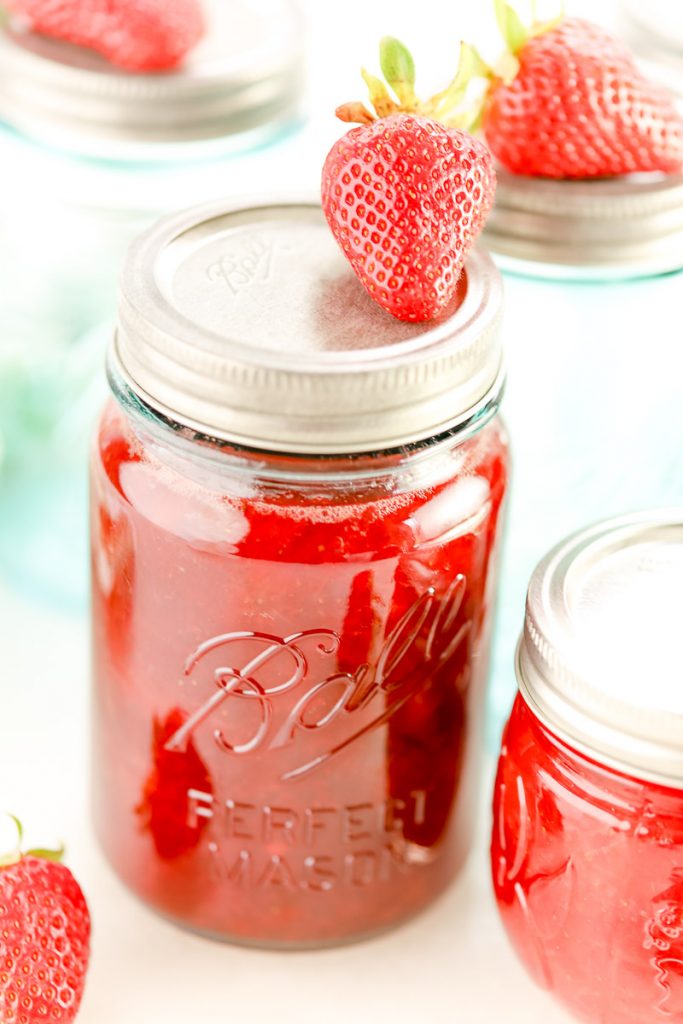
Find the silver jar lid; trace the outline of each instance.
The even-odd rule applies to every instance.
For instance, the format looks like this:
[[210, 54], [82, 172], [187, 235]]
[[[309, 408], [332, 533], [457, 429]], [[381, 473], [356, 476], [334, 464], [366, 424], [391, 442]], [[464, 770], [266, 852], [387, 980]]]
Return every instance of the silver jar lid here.
[[597, 524], [570, 537], [547, 555], [533, 573], [528, 592], [525, 625], [517, 656], [517, 673], [521, 695], [552, 732], [592, 758], [630, 774], [677, 787], [683, 786], [683, 661], [681, 657], [681, 629], [683, 622], [683, 508], [636, 514]]
[[12, 20], [0, 30], [0, 117], [24, 133], [55, 145], [101, 156], [149, 152], [172, 144], [232, 138], [289, 123], [297, 117], [303, 84], [302, 19], [295, 0], [202, 0], [206, 12], [207, 32], [179, 69], [163, 73], [137, 74], [118, 69], [94, 52], [24, 30]]
[[502, 298], [500, 275], [486, 252], [476, 248], [468, 258], [454, 312], [425, 324], [402, 323], [369, 298], [337, 246], [317, 202], [288, 199], [212, 204], [164, 219], [133, 244], [124, 266], [112, 366], [144, 403], [174, 421], [210, 436], [257, 448], [298, 453], [332, 454], [390, 449], [470, 424], [479, 424], [497, 408], [503, 377], [499, 326]]
[[484, 230], [484, 240], [503, 268], [548, 277], [599, 279], [639, 277], [674, 271], [683, 268], [683, 176], [645, 175], [590, 181], [559, 181], [514, 175], [499, 168], [495, 206]]

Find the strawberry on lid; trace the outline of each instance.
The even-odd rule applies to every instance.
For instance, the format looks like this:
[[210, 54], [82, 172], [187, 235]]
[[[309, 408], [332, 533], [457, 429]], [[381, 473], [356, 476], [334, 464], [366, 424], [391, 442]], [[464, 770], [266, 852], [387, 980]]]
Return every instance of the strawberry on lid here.
[[671, 96], [646, 79], [625, 47], [601, 28], [581, 19], [561, 17], [549, 23], [525, 26], [509, 4], [496, 0], [497, 18], [509, 50], [493, 70], [480, 60], [475, 72], [490, 83], [478, 110], [484, 136], [499, 162], [496, 201], [484, 231], [484, 240], [504, 268], [545, 277], [604, 280], [648, 276], [683, 268], [683, 122]]
[[506, 0], [496, 0], [497, 15], [509, 50], [502, 71], [487, 70], [491, 83], [482, 112], [484, 137], [496, 157], [511, 173], [561, 179], [603, 178], [638, 173], [679, 174], [683, 169], [683, 121], [669, 93], [643, 76], [628, 48], [600, 26], [579, 18], [561, 17], [551, 23], [526, 28]]
[[601, 28], [579, 18], [559, 17], [552, 24], [525, 27], [509, 3], [496, 0], [499, 22], [510, 52], [497, 71], [488, 71], [489, 90], [480, 114], [485, 140], [504, 167], [498, 169], [497, 203], [487, 222], [484, 238], [503, 266], [545, 276], [583, 280], [621, 280], [683, 268], [683, 121], [670, 94], [644, 77], [628, 49]]
[[417, 322], [429, 320], [443, 313], [455, 295], [465, 258], [486, 220], [495, 193], [495, 174], [488, 149], [459, 126], [468, 121], [459, 114], [471, 75], [481, 72], [476, 52], [463, 44], [459, 72], [447, 89], [423, 103], [414, 93], [415, 69], [411, 54], [398, 40], [386, 36], [380, 46], [380, 59], [387, 84], [363, 71], [377, 117], [360, 103], [345, 104], [336, 110], [341, 121], [361, 121], [330, 149], [322, 173], [322, 205], [331, 230], [364, 288], [375, 301], [398, 319]]
[[243, 6], [219, 0], [202, 0], [207, 31], [179, 67], [160, 73], [142, 73], [118, 68], [94, 51], [30, 31], [18, 18], [0, 26], [0, 118], [24, 133], [60, 148], [107, 158], [169, 158], [175, 145], [199, 142], [211, 147], [244, 147], [293, 123], [298, 118], [303, 84], [301, 18], [293, 0], [274, 0], [265, 11], [247, 11]]

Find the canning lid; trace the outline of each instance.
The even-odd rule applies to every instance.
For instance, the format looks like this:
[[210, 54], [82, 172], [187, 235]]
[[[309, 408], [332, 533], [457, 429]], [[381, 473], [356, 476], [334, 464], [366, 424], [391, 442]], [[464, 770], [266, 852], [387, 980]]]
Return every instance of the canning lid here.
[[600, 762], [639, 777], [678, 787], [683, 786], [683, 660], [681, 656], [681, 630], [683, 622], [683, 508], [641, 513], [607, 521], [585, 529], [560, 544], [543, 559], [532, 576], [528, 592], [525, 626], [518, 650], [517, 670], [520, 692], [539, 719], [557, 736]]
[[209, 436], [272, 451], [325, 454], [387, 450], [482, 422], [497, 409], [503, 378], [499, 325], [502, 297], [501, 277], [487, 253], [475, 248], [469, 256], [452, 312], [428, 323], [410, 324], [395, 319], [368, 296], [337, 246], [317, 202], [284, 200], [210, 204], [162, 220], [132, 245], [122, 275], [118, 326], [111, 354], [111, 367], [145, 404], [170, 419]]
[[104, 155], [132, 145], [152, 150], [154, 146], [233, 137], [285, 124], [296, 119], [302, 90], [302, 20], [294, 0], [203, 0], [208, 31], [177, 71], [140, 74], [118, 69], [93, 51], [23, 30], [15, 20], [0, 29], [0, 117], [20, 131], [61, 147]]
[[586, 181], [561, 181], [515, 175], [499, 168], [496, 200], [484, 232], [484, 240], [504, 269], [548, 277], [587, 279], [618, 279], [647, 276], [683, 268], [683, 175], [633, 175], [617, 178]]

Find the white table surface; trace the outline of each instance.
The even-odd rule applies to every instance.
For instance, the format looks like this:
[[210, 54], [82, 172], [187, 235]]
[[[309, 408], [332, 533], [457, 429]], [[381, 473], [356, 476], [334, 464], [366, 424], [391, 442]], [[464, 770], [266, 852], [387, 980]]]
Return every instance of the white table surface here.
[[[93, 916], [93, 956], [79, 1024], [320, 1024], [373, 1024], [390, 1020], [395, 1024], [567, 1024], [568, 1019], [546, 994], [533, 987], [512, 953], [495, 913], [488, 876], [488, 808], [492, 763], [483, 784], [479, 842], [462, 877], [437, 904], [409, 924], [381, 938], [340, 949], [308, 953], [259, 952], [215, 943], [178, 930], [140, 906], [121, 886], [103, 861], [92, 836], [88, 803], [88, 633], [85, 621], [32, 605], [0, 586], [0, 807], [23, 817], [31, 844], [66, 841], [69, 862], [84, 888]], [[413, 45], [426, 88], [439, 87], [454, 69], [460, 27], [471, 36], [481, 20], [492, 26], [488, 0], [446, 6], [441, 0], [393, 0], [348, 0], [343, 8], [318, 0], [306, 0], [311, 17], [311, 74], [315, 87], [312, 122], [275, 170], [263, 156], [256, 185], [313, 187], [328, 146], [341, 132], [330, 113], [338, 101], [363, 97], [360, 63], [376, 71], [376, 40], [391, 31]], [[608, 20], [612, 6], [607, 0], [578, 0], [567, 7]], [[0, 826], [0, 843], [10, 833]]]

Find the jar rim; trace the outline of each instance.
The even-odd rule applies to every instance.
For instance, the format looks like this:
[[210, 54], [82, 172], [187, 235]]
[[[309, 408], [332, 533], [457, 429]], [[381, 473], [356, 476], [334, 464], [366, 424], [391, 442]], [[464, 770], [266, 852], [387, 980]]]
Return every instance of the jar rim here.
[[[170, 410], [165, 410], [147, 401], [145, 396], [132, 386], [116, 356], [114, 347], [110, 346], [106, 359], [106, 372], [110, 390], [117, 402], [124, 410], [191, 444], [197, 443], [224, 451], [247, 456], [251, 459], [287, 457], [302, 465], [319, 462], [322, 467], [338, 462], [343, 463], [342, 473], [348, 475], [350, 462], [359, 465], [371, 458], [373, 467], [358, 471], [358, 477], [375, 478], [380, 464], [385, 463], [388, 473], [396, 463], [424, 453], [430, 455], [449, 448], [455, 443], [462, 443], [482, 430], [497, 416], [507, 383], [507, 374], [504, 366], [486, 395], [458, 421], [442, 432], [392, 447], [373, 450], [319, 452], [314, 449], [305, 452], [258, 448], [218, 436], [205, 434], [202, 425], [181, 420]], [[309, 474], [311, 480], [321, 478], [318, 471]], [[302, 478], [301, 469], [296, 469], [297, 480]]]
[[287, 195], [207, 204], [164, 219], [132, 245], [122, 273], [118, 324], [109, 358], [137, 396], [158, 412], [205, 435], [256, 449], [318, 455], [390, 450], [461, 427], [499, 400], [504, 375], [499, 327], [503, 285], [491, 258], [476, 246], [468, 256], [455, 309], [428, 324], [407, 324], [392, 317], [369, 298], [339, 250], [324, 219], [318, 198]]
[[[657, 634], [652, 635], [652, 623], [660, 613], [663, 617], [662, 631], [674, 621], [667, 597], [683, 563], [683, 507], [640, 512], [597, 523], [570, 536], [549, 552], [533, 572], [528, 591], [524, 627], [516, 652], [515, 667], [520, 694], [539, 720], [562, 740], [593, 759], [632, 776], [679, 788], [683, 785], [683, 699], [670, 661], [663, 680], [657, 676], [657, 665], [639, 687], [648, 651], [657, 645]], [[632, 643], [620, 660], [613, 656], [617, 629]], [[652, 601], [658, 587], [662, 591], [660, 605]], [[640, 632], [636, 627], [639, 616], [643, 616]], [[633, 662], [630, 670], [623, 668], [628, 659]]]
[[496, 200], [483, 234], [484, 240], [503, 269], [547, 277], [566, 277], [582, 280], [639, 278], [677, 271], [683, 268], [683, 175], [629, 175], [619, 178], [574, 181], [536, 178], [513, 174], [498, 166]]

